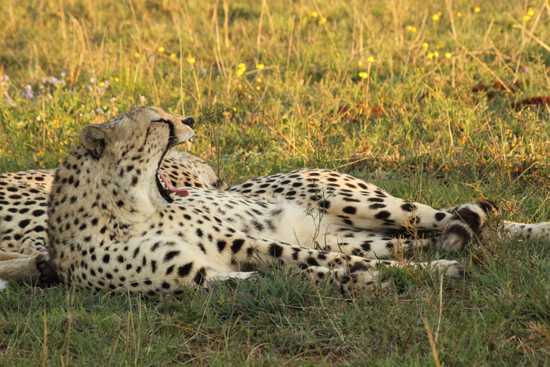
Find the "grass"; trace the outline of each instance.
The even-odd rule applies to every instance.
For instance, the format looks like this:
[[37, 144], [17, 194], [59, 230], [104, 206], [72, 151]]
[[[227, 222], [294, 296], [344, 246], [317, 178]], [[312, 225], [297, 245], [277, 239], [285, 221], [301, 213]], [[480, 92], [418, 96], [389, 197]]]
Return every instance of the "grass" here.
[[[484, 196], [497, 201], [508, 219], [538, 221], [550, 218], [550, 134], [548, 105], [516, 108], [524, 98], [548, 94], [550, 58], [550, 8], [547, 1], [516, 2], [416, 1], [192, 1], [184, 2], [60, 0], [35, 2], [6, 0], [3, 5], [0, 44], [0, 171], [55, 166], [74, 142], [82, 125], [107, 119], [135, 105], [150, 104], [198, 117], [197, 138], [190, 151], [209, 160], [228, 182], [304, 166], [334, 168], [377, 183], [397, 195], [445, 207]], [[0, 297], [0, 366], [67, 365], [325, 365], [426, 366], [541, 365], [550, 364], [550, 246], [541, 242], [505, 242], [496, 240], [454, 256], [466, 262], [471, 275], [458, 282], [417, 273], [389, 272], [392, 288], [346, 301], [331, 288], [314, 289], [288, 270], [277, 269], [259, 279], [221, 286], [209, 292], [190, 290], [185, 296], [158, 300], [58, 288], [12, 287]]]

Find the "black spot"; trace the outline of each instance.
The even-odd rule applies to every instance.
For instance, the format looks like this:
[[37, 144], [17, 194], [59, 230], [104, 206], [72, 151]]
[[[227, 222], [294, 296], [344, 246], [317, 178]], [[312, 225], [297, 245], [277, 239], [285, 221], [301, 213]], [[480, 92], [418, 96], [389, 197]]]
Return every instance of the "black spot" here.
[[173, 251], [168, 251], [165, 255], [163, 261], [166, 262], [170, 261], [171, 260], [180, 254], [180, 251], [176, 250], [171, 250]]
[[283, 248], [279, 245], [275, 243], [273, 243], [269, 245], [269, 254], [270, 256], [278, 258], [282, 256], [283, 250]]
[[327, 200], [320, 200], [319, 203], [319, 207], [325, 209], [329, 209], [330, 207], [330, 202]]
[[435, 214], [435, 218], [437, 222], [441, 221], [446, 217], [446, 213], [442, 212], [438, 212]]
[[411, 212], [416, 209], [416, 206], [410, 203], [403, 203], [405, 204], [401, 205], [401, 209], [407, 212]]
[[369, 205], [369, 208], [372, 209], [381, 209], [386, 207], [386, 205], [384, 205], [386, 204], [377, 203]]
[[253, 220], [252, 223], [256, 229], [256, 230], [261, 231], [265, 230], [264, 229], [264, 226], [262, 224], [255, 220]]
[[19, 227], [21, 228], [25, 228], [30, 222], [30, 220], [29, 219], [25, 219], [21, 221], [18, 224]]
[[361, 248], [365, 251], [370, 251], [371, 249], [371, 241], [365, 241], [361, 244]]
[[236, 239], [232, 242], [231, 249], [234, 254], [238, 252], [240, 250], [244, 243], [244, 240], [242, 239]]
[[352, 215], [356, 213], [357, 211], [357, 209], [355, 207], [351, 206], [347, 206], [343, 208], [343, 212], [348, 214], [352, 214]]
[[319, 264], [316, 259], [312, 257], [308, 257], [306, 260], [307, 264], [310, 266], [319, 266]]
[[193, 262], [190, 262], [178, 267], [178, 276], [183, 277], [189, 275], [190, 271], [191, 271], [193, 266]]
[[376, 202], [380, 203], [384, 202], [384, 199], [380, 198], [372, 197], [373, 198], [368, 198], [367, 201], [372, 202]]
[[110, 260], [110, 256], [109, 254], [105, 254], [102, 259], [103, 263], [108, 264]]
[[165, 274], [166, 275], [170, 275], [173, 271], [175, 266], [173, 265], [171, 265], [166, 269]]
[[384, 220], [390, 217], [391, 215], [391, 213], [389, 211], [383, 210], [379, 212], [375, 215], [375, 218], [380, 220]]
[[204, 268], [200, 268], [195, 275], [194, 279], [193, 280], [197, 285], [201, 285], [205, 282], [206, 278], [206, 272]]
[[226, 246], [226, 241], [222, 240], [218, 240], [216, 244], [219, 252], [221, 253], [225, 248]]

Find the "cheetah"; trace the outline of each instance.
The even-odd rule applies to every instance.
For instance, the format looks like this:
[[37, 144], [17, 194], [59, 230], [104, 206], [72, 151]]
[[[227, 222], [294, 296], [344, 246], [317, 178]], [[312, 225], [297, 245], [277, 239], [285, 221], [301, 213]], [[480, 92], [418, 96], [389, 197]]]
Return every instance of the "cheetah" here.
[[[379, 282], [378, 266], [403, 267], [401, 262], [377, 258], [370, 250], [354, 255], [354, 249], [362, 250], [374, 234], [366, 224], [368, 215], [358, 204], [353, 212], [348, 207], [349, 199], [363, 196], [363, 201], [369, 205], [368, 198], [391, 199], [371, 185], [353, 190], [349, 187], [335, 191], [329, 201], [313, 200], [317, 205], [306, 210], [298, 201], [273, 199], [242, 194], [237, 189], [226, 191], [189, 187], [183, 191], [161, 184], [162, 177], [157, 170], [168, 151], [193, 135], [193, 131], [178, 118], [155, 108], [140, 108], [102, 125], [90, 125], [83, 130], [80, 144], [57, 169], [49, 201], [48, 228], [51, 261], [62, 281], [75, 286], [101, 290], [154, 294], [179, 292], [188, 285], [207, 286], [214, 282], [233, 278], [244, 279], [255, 273], [242, 271], [244, 267], [261, 270], [275, 262], [301, 268], [313, 282], [328, 278], [346, 292], [368, 289]], [[439, 260], [429, 263], [413, 263], [407, 265], [437, 270], [456, 277], [462, 274], [463, 267], [456, 261]], [[387, 225], [405, 225], [405, 219], [399, 220], [391, 215], [375, 215], [374, 221]], [[409, 204], [417, 206], [405, 213], [415, 213], [420, 219], [411, 223], [434, 224], [435, 218], [425, 219], [421, 204]], [[482, 221], [488, 211], [488, 203], [467, 207]], [[339, 239], [341, 234], [359, 241], [341, 247]], [[302, 180], [314, 178], [311, 182], [321, 183], [314, 170]], [[324, 242], [327, 249], [317, 248], [317, 242]], [[330, 211], [340, 207], [345, 215]]]

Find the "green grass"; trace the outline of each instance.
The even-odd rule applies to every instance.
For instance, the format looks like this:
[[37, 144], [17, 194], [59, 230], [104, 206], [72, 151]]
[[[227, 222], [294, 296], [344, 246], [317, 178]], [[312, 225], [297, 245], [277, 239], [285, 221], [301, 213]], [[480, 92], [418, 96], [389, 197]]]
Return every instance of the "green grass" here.
[[[198, 117], [197, 138], [190, 150], [211, 162], [228, 182], [304, 166], [335, 168], [382, 185], [393, 194], [445, 207], [485, 196], [498, 202], [507, 218], [528, 221], [550, 219], [550, 147], [549, 106], [514, 109], [521, 99], [549, 93], [550, 7], [543, 1], [528, 2], [535, 14], [523, 21], [528, 9], [525, 3], [509, 0], [482, 4], [476, 13], [473, 2], [455, 1], [450, 9], [439, 1], [261, 1], [145, 1], [117, 2], [84, 0], [35, 2], [6, 0], [3, 4], [0, 41], [0, 171], [56, 166], [86, 123], [105, 120], [135, 105], [150, 104]], [[435, 337], [434, 349], [442, 364], [450, 366], [517, 365], [550, 365], [550, 248], [547, 243], [494, 241], [454, 256], [467, 264], [471, 275], [460, 281], [441, 280], [421, 273], [389, 272], [392, 288], [347, 301], [331, 288], [314, 289], [292, 273], [279, 269], [259, 279], [221, 286], [209, 292], [191, 290], [182, 297], [157, 300], [57, 288], [12, 287], [0, 297], [0, 366], [57, 365], [279, 365], [436, 365], [427, 335]], [[487, 91], [472, 92], [478, 83], [491, 87], [497, 80], [505, 84], [510, 92], [494, 87]], [[22, 96], [27, 85], [33, 89], [33, 99]], [[247, 67], [243, 75], [236, 72], [242, 62]], [[54, 76], [63, 83], [47, 82]], [[440, 21], [431, 20], [440, 11]]]

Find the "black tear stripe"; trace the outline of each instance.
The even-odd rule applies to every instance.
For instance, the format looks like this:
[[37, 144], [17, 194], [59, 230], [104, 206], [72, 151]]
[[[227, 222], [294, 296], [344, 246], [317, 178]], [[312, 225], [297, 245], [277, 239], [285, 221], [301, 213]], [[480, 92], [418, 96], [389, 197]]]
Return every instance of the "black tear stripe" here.
[[[162, 122], [167, 124], [169, 128], [169, 137], [168, 142], [161, 156], [157, 165], [155, 181], [160, 194], [166, 202], [171, 203], [173, 202], [173, 200], [166, 189], [162, 185], [158, 177], [159, 171], [166, 154], [167, 154], [171, 147], [172, 147], [177, 143], [177, 139], [175, 133], [175, 128], [172, 122], [165, 119], [152, 120], [152, 122]], [[151, 127], [150, 126], [147, 130], [144, 145], [145, 147], [149, 136]]]

